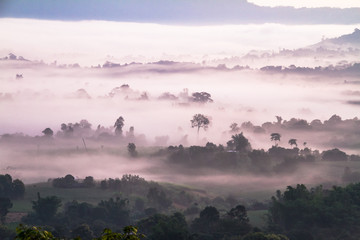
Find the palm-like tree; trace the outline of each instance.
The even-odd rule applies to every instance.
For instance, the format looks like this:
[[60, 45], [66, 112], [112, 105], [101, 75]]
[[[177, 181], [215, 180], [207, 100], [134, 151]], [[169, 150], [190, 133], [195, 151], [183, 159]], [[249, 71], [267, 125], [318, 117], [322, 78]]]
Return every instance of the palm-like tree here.
[[292, 146], [295, 145], [297, 148], [297, 139], [291, 139], [287, 142]]
[[271, 135], [271, 141], [274, 141], [275, 142], [275, 146], [278, 146], [278, 142], [280, 141], [281, 137], [282, 136], [278, 133], [271, 133], [270, 137]]

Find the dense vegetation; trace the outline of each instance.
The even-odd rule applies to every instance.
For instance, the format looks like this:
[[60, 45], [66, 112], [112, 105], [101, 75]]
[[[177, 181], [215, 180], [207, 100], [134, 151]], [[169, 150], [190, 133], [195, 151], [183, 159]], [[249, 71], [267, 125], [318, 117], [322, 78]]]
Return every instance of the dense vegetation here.
[[[206, 240], [219, 239], [259, 240], [264, 239], [270, 240], [337, 239], [351, 240], [360, 238], [360, 231], [358, 224], [360, 213], [360, 183], [352, 183], [344, 187], [336, 186], [327, 190], [320, 186], [308, 189], [305, 185], [290, 186], [282, 193], [279, 189], [269, 203], [261, 206], [268, 209], [267, 224], [264, 228], [260, 229], [251, 225], [247, 213], [247, 207], [233, 201], [234, 206], [226, 210], [210, 205], [200, 208], [198, 204], [192, 202], [196, 197], [182, 193], [182, 201], [186, 201], [186, 195], [190, 204], [189, 208], [181, 210], [173, 206], [175, 199], [180, 197], [173, 193], [168, 197], [166, 193], [170, 193], [167, 189], [155, 182], [149, 182], [139, 176], [125, 175], [120, 179], [109, 179], [98, 182], [89, 177], [85, 178], [93, 184], [83, 185], [84, 180], [75, 180], [70, 174], [62, 178], [52, 179], [53, 183], [63, 179], [72, 179], [66, 188], [77, 188], [82, 187], [103, 189], [103, 191], [110, 191], [116, 189], [124, 193], [129, 198], [121, 196], [101, 201], [95, 205], [90, 203], [74, 201], [64, 203], [58, 196], [49, 196], [43, 197], [38, 193], [37, 199], [32, 202], [33, 211], [23, 218], [21, 222], [30, 226], [41, 226], [41, 228], [21, 226], [17, 230], [16, 239], [138, 239], [144, 235], [146, 239], [160, 240], [164, 239], [184, 240], [202, 239]], [[0, 229], [1, 239], [12, 239], [16, 234], [3, 225]], [[9, 209], [11, 205], [11, 200], [5, 209]]]
[[[38, 192], [36, 197], [31, 200], [31, 211], [27, 211], [20, 222], [29, 226], [40, 226], [41, 228], [21, 226], [16, 233], [6, 226], [6, 217], [14, 202], [24, 197], [26, 188], [20, 179], [13, 180], [9, 174], [0, 175], [0, 206], [1, 222], [0, 235], [2, 239], [34, 239], [41, 234], [41, 239], [137, 239], [145, 234], [146, 239], [155, 240], [169, 239], [178, 240], [213, 240], [217, 239], [228, 240], [301, 240], [305, 239], [332, 240], [338, 239], [351, 240], [360, 238], [360, 230], [357, 223], [360, 217], [360, 183], [360, 172], [345, 165], [340, 165], [344, 169], [343, 174], [334, 181], [350, 185], [331, 187], [328, 182], [325, 187], [320, 186], [308, 188], [301, 183], [294, 187], [290, 186], [283, 192], [277, 191], [276, 196], [266, 201], [247, 202], [231, 195], [209, 196], [203, 190], [180, 187], [169, 187], [164, 184], [146, 180], [138, 175], [125, 174], [120, 178], [94, 179], [91, 175], [79, 180], [70, 174], [49, 180], [49, 189], [76, 191], [80, 190], [95, 191], [101, 196], [108, 196], [96, 201], [80, 201], [75, 198], [68, 198], [66, 202], [60, 195]], [[279, 145], [282, 135], [275, 131], [270, 134], [269, 140], [273, 142], [273, 146], [267, 150], [261, 149], [253, 149], [250, 143], [235, 122], [230, 127], [233, 134], [225, 146], [209, 142], [204, 146], [192, 146], [186, 147], [182, 145], [159, 148], [145, 153], [136, 149], [135, 143], [127, 142], [127, 157], [133, 161], [145, 156], [150, 161], [154, 159], [164, 164], [166, 170], [173, 171], [181, 170], [182, 174], [190, 176], [204, 170], [215, 170], [236, 176], [257, 175], [264, 177], [288, 176], [298, 171], [302, 167], [308, 169], [315, 168], [317, 163], [325, 162], [332, 163], [346, 163], [359, 161], [359, 155], [349, 155], [336, 148], [320, 152], [307, 147], [306, 143], [298, 147], [297, 138], [288, 139], [289, 149]], [[66, 139], [75, 136], [92, 136], [91, 124], [84, 120], [74, 124], [63, 124], [57, 137]], [[98, 136], [103, 138], [120, 139], [122, 144], [129, 140], [135, 140], [134, 128], [130, 128], [129, 132], [123, 133], [124, 119], [119, 116], [114, 125], [115, 135], [108, 135], [98, 132]], [[267, 211], [266, 224], [260, 228], [249, 221], [248, 210], [260, 210]], [[278, 130], [290, 126], [303, 126], [308, 125], [291, 119], [292, 125], [278, 117], [278, 123], [265, 125], [267, 129]], [[200, 128], [206, 129], [210, 122], [205, 115], [197, 114], [191, 121], [199, 133]], [[55, 141], [52, 129], [45, 129], [40, 141]], [[342, 119], [333, 118], [320, 126], [326, 127]], [[94, 150], [87, 148], [84, 138], [82, 138], [86, 154], [92, 154]], [[252, 126], [248, 123], [244, 128]]]

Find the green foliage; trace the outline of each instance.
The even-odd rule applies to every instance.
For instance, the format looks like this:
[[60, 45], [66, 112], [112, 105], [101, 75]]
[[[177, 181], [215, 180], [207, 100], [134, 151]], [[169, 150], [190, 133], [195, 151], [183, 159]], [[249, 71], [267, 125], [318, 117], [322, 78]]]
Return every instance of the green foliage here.
[[207, 233], [208, 234], [214, 232], [217, 225], [220, 219], [220, 215], [218, 210], [215, 207], [211, 206], [207, 206], [200, 212], [199, 216], [200, 217], [193, 220], [191, 227], [193, 232]]
[[94, 234], [90, 228], [89, 225], [85, 224], [81, 224], [81, 225], [72, 230], [71, 234], [74, 239], [90, 240], [94, 238]]
[[211, 239], [220, 239], [233, 236], [242, 236], [248, 233], [251, 229], [247, 215], [245, 207], [241, 205], [239, 205], [230, 210], [227, 214], [221, 217], [219, 211], [215, 207], [209, 206], [204, 208], [200, 213], [199, 218], [195, 218], [191, 226], [192, 232], [196, 235]]
[[23, 182], [21, 180], [17, 179], [16, 178], [13, 182], [11, 175], [7, 174], [3, 175], [0, 175], [0, 197], [6, 197], [12, 199], [18, 199], [23, 198], [25, 191], [25, 186]]
[[183, 214], [177, 212], [170, 216], [168, 216], [161, 214], [156, 214], [150, 217], [140, 221], [138, 224], [142, 232], [146, 234], [148, 239], [153, 240], [165, 240], [169, 239], [176, 240], [183, 240], [187, 239], [188, 233], [187, 224], [185, 218]]
[[15, 179], [12, 184], [12, 195], [13, 199], [19, 199], [24, 197], [25, 190], [25, 186], [23, 182], [21, 180], [17, 179]]
[[113, 232], [109, 229], [105, 229], [102, 234], [101, 237], [96, 239], [97, 240], [139, 240], [145, 237], [143, 234], [139, 234], [138, 231], [137, 227], [131, 226], [127, 226], [123, 228], [123, 233], [119, 233]]
[[128, 207], [128, 199], [122, 199], [118, 197], [114, 200], [113, 197], [106, 201], [102, 201], [97, 205], [100, 207], [104, 209], [107, 219], [111, 221], [113, 223], [120, 226], [124, 226], [130, 223], [130, 219]]
[[[273, 197], [269, 212], [270, 227], [274, 229], [280, 229], [293, 239], [298, 240], [305, 239], [354, 239], [360, 239], [360, 228], [358, 225], [358, 220], [360, 217], [360, 183], [356, 184], [351, 184], [345, 187], [335, 187], [331, 190], [324, 190], [320, 187], [309, 190], [303, 185], [298, 184], [295, 188], [289, 186], [283, 194], [278, 190], [277, 197]], [[351, 237], [345, 232], [352, 232]]]
[[147, 192], [151, 184], [148, 182], [143, 178], [137, 175], [128, 174], [124, 174], [121, 179], [117, 178], [115, 179], [110, 178], [106, 180], [101, 181], [100, 186], [101, 189], [109, 189], [113, 190], [120, 191], [126, 194], [130, 194], [135, 193], [142, 194], [145, 192]]
[[72, 188], [77, 186], [78, 184], [75, 180], [75, 179], [71, 174], [67, 174], [65, 177], [57, 178], [55, 178], [52, 182], [52, 183], [54, 187], [65, 188]]
[[0, 239], [5, 240], [7, 240], [14, 239], [15, 235], [15, 232], [7, 226], [3, 225], [0, 225]]
[[85, 177], [85, 178], [83, 182], [84, 187], [90, 188], [95, 187], [95, 182], [93, 177], [92, 176], [89, 176]]
[[149, 200], [149, 205], [157, 209], [162, 210], [168, 209], [171, 206], [172, 202], [166, 195], [164, 191], [159, 189], [155, 187], [153, 187], [149, 189], [147, 196], [148, 202]]
[[56, 239], [52, 234], [52, 233], [42, 229], [43, 228], [32, 226], [34, 227], [30, 227], [21, 225], [20, 226], [16, 228], [16, 235], [15, 240], [56, 240]]
[[54, 196], [50, 196], [43, 198], [41, 198], [39, 192], [38, 194], [38, 199], [37, 201], [33, 201], [33, 209], [40, 220], [46, 222], [52, 219], [55, 215], [58, 209], [61, 205], [61, 201], [58, 197]]
[[12, 208], [13, 205], [10, 199], [8, 198], [0, 198], [0, 219], [2, 224], [6, 223], [5, 222], [5, 218], [7, 214], [9, 209]]
[[[113, 232], [109, 229], [105, 229], [99, 238], [95, 238], [91, 237], [91, 233], [86, 225], [82, 225], [73, 231], [73, 235], [77, 236], [73, 240], [84, 240], [88, 239], [101, 240], [140, 240], [145, 237], [143, 234], [139, 234], [137, 228], [133, 226], [127, 226], [123, 228], [123, 233], [119, 233]], [[51, 232], [41, 229], [43, 228], [32, 226], [34, 227], [19, 225], [16, 230], [16, 235], [15, 240], [60, 240], [57, 238], [55, 238]]]
[[[255, 233], [251, 233], [242, 238], [242, 240], [289, 240], [285, 235], [277, 234], [268, 234], [261, 232], [257, 232]], [[304, 238], [303, 240], [305, 240]], [[308, 240], [307, 238], [306, 240]]]

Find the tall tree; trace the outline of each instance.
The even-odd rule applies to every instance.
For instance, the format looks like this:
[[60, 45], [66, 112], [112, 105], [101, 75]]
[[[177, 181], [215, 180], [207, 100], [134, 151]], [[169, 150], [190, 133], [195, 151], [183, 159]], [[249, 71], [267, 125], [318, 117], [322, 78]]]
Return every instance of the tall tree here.
[[[234, 148], [235, 146], [235, 150], [240, 151], [252, 150], [249, 142], [248, 139], [244, 136], [242, 132], [240, 134], [236, 134], [232, 136], [232, 140], [230, 140], [230, 146], [231, 144]], [[229, 141], [228, 144], [229, 146]]]
[[127, 147], [128, 151], [128, 153], [129, 153], [131, 157], [135, 157], [137, 156], [136, 145], [133, 143], [129, 143]]
[[280, 141], [281, 137], [282, 136], [278, 133], [271, 133], [270, 137], [271, 136], [270, 140], [275, 142], [275, 146], [278, 146], [278, 142]]
[[61, 205], [61, 201], [58, 197], [54, 196], [49, 196], [44, 198], [40, 197], [40, 193], [38, 193], [38, 199], [37, 201], [33, 201], [33, 208], [36, 214], [42, 221], [46, 222], [52, 219], [55, 215], [58, 209]]
[[290, 139], [288, 142], [290, 145], [291, 146], [295, 145], [297, 148], [297, 139]]
[[122, 129], [124, 125], [124, 119], [121, 115], [116, 121], [114, 125], [115, 129], [115, 135], [120, 136], [122, 135]]
[[202, 114], [196, 114], [193, 117], [192, 121], [191, 119], [191, 126], [192, 128], [196, 127], [197, 128], [197, 132], [199, 135], [199, 131], [201, 127], [202, 128], [206, 131], [210, 123], [209, 117], [206, 116]]

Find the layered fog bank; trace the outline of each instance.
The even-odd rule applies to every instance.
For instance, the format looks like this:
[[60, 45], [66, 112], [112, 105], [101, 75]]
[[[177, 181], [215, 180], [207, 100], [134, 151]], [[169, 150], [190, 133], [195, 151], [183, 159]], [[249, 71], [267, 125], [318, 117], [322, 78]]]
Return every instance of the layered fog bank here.
[[[2, 126], [0, 134], [21, 132], [30, 136], [41, 135], [45, 128], [51, 128], [55, 133], [60, 130], [62, 123], [74, 123], [86, 118], [94, 131], [99, 125], [113, 132], [112, 128], [116, 119], [121, 116], [125, 119], [124, 131], [133, 126], [136, 134], [144, 134], [149, 144], [155, 144], [156, 137], [168, 136], [168, 144], [178, 144], [186, 136], [188, 142], [183, 144], [194, 144], [206, 141], [222, 143], [229, 137], [226, 133], [232, 123], [242, 124], [249, 121], [255, 126], [260, 126], [266, 122], [277, 121], [275, 116], [281, 116], [283, 120], [304, 119], [310, 124], [313, 120], [325, 121], [335, 114], [345, 119], [352, 119], [356, 117], [358, 96], [354, 90], [358, 80], [354, 75], [333, 76], [332, 72], [313, 75], [273, 73], [248, 69], [232, 70], [196, 67], [189, 71], [186, 64], [180, 65], [153, 64], [149, 72], [147, 65], [93, 69], [51, 67], [42, 65], [36, 66], [19, 65], [10, 67], [1, 61], [2, 74], [1, 107], [3, 112], [0, 122]], [[212, 120], [208, 129], [197, 134], [196, 129], [191, 128], [190, 120], [197, 113], [204, 114]], [[300, 134], [303, 141], [318, 145], [323, 140], [310, 134], [305, 127]], [[268, 131], [266, 136], [259, 135], [252, 137], [254, 147], [269, 147]], [[193, 96], [197, 94], [206, 93], [201, 99]], [[15, 78], [20, 72], [22, 77]], [[199, 141], [204, 138], [208, 140]]]
[[[130, 174], [140, 175], [146, 179], [215, 189], [219, 191], [239, 193], [243, 191], [272, 191], [283, 186], [299, 183], [332, 185], [360, 180], [358, 171], [360, 122], [358, 115], [360, 96], [357, 86], [360, 82], [359, 47], [360, 32], [355, 25], [332, 25], [292, 26], [276, 24], [207, 26], [174, 26], [150, 24], [91, 21], [68, 22], [21, 19], [0, 19], [0, 28], [10, 30], [0, 36], [0, 81], [1, 85], [0, 94], [0, 170], [28, 182], [32, 183], [71, 174], [80, 179], [91, 176], [98, 180]], [[238, 148], [236, 141], [245, 137], [249, 144], [244, 148]]]
[[[284, 49], [292, 50], [312, 45], [324, 39], [331, 38], [350, 33], [360, 25], [289, 25], [266, 23], [267, 24], [190, 26], [165, 25], [146, 23], [130, 23], [99, 21], [86, 21], [70, 22], [24, 19], [4, 19], [0, 20], [0, 29], [7, 33], [0, 36], [0, 55], [4, 55], [10, 52], [30, 58], [51, 62], [57, 61], [62, 64], [78, 63], [83, 66], [90, 66], [109, 61], [124, 63], [137, 62], [152, 62], [162, 60], [187, 61], [200, 63], [204, 61], [210, 62], [215, 60], [243, 56], [253, 50], [259, 51], [255, 55], [269, 54]], [[294, 58], [289, 62], [298, 61], [302, 64], [310, 64], [311, 58], [306, 61]], [[250, 59], [246, 63], [259, 67], [262, 65]], [[236, 64], [242, 64], [246, 62], [238, 60]], [[268, 65], [269, 59], [261, 63]], [[282, 62], [289, 63], [283, 58]], [[320, 60], [320, 64], [327, 64]], [[330, 58], [329, 62], [335, 60]]]

